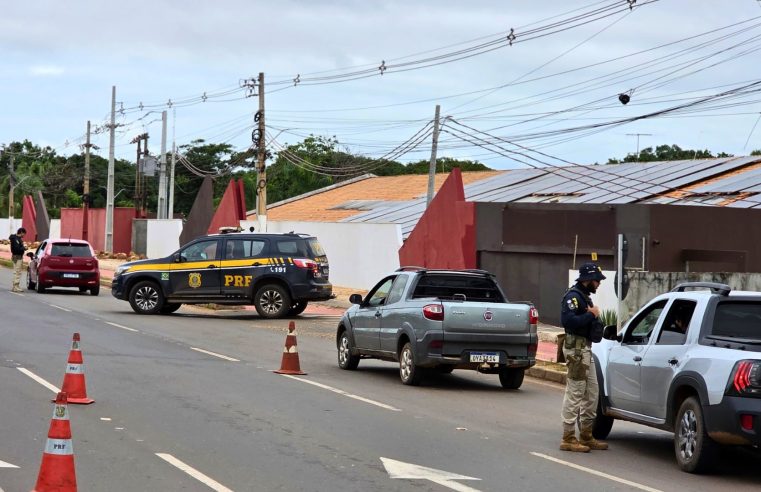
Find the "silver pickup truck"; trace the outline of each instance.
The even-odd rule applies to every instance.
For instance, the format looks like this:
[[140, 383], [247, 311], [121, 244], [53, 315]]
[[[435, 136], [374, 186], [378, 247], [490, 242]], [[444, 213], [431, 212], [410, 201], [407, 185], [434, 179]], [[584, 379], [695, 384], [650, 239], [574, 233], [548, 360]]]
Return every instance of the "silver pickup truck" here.
[[365, 297], [355, 293], [349, 298], [353, 304], [342, 317], [337, 330], [338, 366], [347, 370], [355, 370], [363, 357], [398, 362], [402, 384], [418, 385], [426, 370], [449, 373], [455, 368], [476, 370], [483, 373], [498, 374], [503, 388], [516, 389], [522, 385], [525, 370], [535, 364], [538, 339], [537, 332], [538, 312], [531, 303], [508, 301], [492, 274], [481, 270], [428, 270], [417, 267], [403, 267], [380, 281]]
[[700, 472], [709, 469], [718, 457], [720, 445], [761, 446], [761, 292], [732, 291], [728, 285], [708, 283], [688, 283], [677, 286], [673, 291], [658, 296], [645, 306], [617, 334], [614, 326], [606, 327], [603, 340], [592, 348], [600, 386], [598, 414], [592, 433], [600, 440], [608, 435], [615, 419], [626, 420], [673, 432], [676, 461], [685, 472]]

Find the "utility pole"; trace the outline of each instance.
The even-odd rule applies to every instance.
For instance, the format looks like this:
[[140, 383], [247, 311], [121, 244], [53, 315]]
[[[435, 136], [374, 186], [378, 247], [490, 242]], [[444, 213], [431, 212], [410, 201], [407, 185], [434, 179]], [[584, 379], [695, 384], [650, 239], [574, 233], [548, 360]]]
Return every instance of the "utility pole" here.
[[14, 193], [15, 183], [14, 162], [15, 156], [11, 152], [10, 159], [8, 164], [9, 176], [9, 207], [8, 211], [9, 223], [10, 234], [13, 234], [15, 232], [13, 227], [14, 217]]
[[144, 218], [146, 217], [146, 204], [147, 200], [145, 172], [145, 165], [149, 156], [148, 143], [149, 137], [148, 132], [142, 135], [144, 140], [143, 157], [142, 161], [140, 168], [140, 172], [141, 182], [140, 187], [141, 193], [141, 197], [140, 201], [141, 205], [140, 213], [139, 217]]
[[135, 192], [134, 197], [135, 215], [136, 219], [140, 217], [140, 211], [142, 210], [142, 206], [140, 202], [142, 196], [140, 188], [141, 180], [140, 174], [141, 170], [140, 162], [142, 154], [141, 142], [142, 140], [142, 134], [134, 138], [130, 143], [136, 143], [137, 145], [136, 153], [135, 182]]
[[167, 119], [167, 111], [162, 111], [162, 120], [161, 153], [159, 161], [159, 178], [158, 193], [157, 216], [158, 219], [167, 219], [166, 196], [166, 161]]
[[175, 126], [176, 110], [173, 108], [173, 137], [172, 146], [171, 165], [169, 175], [168, 205], [167, 211], [167, 218], [172, 219], [174, 218], [174, 214], [173, 210], [174, 204], [174, 183], [175, 175], [176, 153]]
[[257, 184], [257, 218], [259, 222], [259, 232], [267, 232], [267, 193], [266, 161], [265, 111], [264, 86], [264, 73], [260, 71], [258, 79], [258, 89], [259, 109], [255, 117], [255, 121], [258, 121], [257, 171], [258, 175]]
[[637, 137], [637, 141], [636, 146], [637, 150], [636, 151], [637, 161], [639, 161], [640, 138], [640, 136], [652, 136], [652, 134], [642, 133], [628, 133], [627, 136], [635, 136]]
[[432, 146], [429, 170], [428, 188], [426, 206], [430, 205], [434, 195], [437, 152], [439, 133], [440, 105], [436, 105], [435, 111], [434, 124], [432, 139]]
[[112, 85], [111, 115], [109, 128], [110, 132], [109, 155], [107, 185], [106, 221], [105, 242], [105, 250], [109, 252], [113, 252], [113, 237], [114, 203], [114, 168], [115, 146], [115, 130], [116, 126], [115, 122], [116, 100], [116, 87]]
[[91, 123], [88, 119], [87, 124], [87, 128], [85, 148], [85, 165], [83, 189], [83, 204], [84, 206], [83, 213], [82, 239], [88, 240], [89, 214], [89, 208], [90, 192], [89, 188], [90, 182], [90, 149], [92, 145], [90, 140], [91, 136]]

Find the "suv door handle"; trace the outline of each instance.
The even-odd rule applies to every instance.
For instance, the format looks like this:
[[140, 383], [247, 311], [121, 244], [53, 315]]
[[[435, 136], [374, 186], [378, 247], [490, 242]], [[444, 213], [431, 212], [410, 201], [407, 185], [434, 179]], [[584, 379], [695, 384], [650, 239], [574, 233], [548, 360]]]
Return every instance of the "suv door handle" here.
[[674, 365], [678, 364], [678, 358], [677, 360], [674, 356], [667, 361], [670, 365]]
[[634, 356], [633, 359], [636, 362], [640, 362], [642, 361], [642, 357], [637, 355], [638, 356]]
[[215, 269], [216, 267], [216, 266], [212, 264], [213, 265], [209, 265], [208, 264], [207, 269]]
[[251, 265], [254, 266], [260, 266], [260, 263], [259, 262], [255, 262]]

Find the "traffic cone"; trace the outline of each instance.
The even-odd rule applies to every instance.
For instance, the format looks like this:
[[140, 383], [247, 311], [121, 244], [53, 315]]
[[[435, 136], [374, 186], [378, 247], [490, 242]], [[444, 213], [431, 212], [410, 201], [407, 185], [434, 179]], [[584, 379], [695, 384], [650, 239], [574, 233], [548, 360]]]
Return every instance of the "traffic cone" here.
[[297, 340], [295, 330], [295, 322], [291, 321], [289, 324], [288, 332], [285, 343], [280, 369], [274, 372], [279, 374], [300, 375], [306, 375], [307, 373], [301, 371], [297, 346]]
[[62, 387], [62, 391], [68, 394], [68, 403], [77, 404], [91, 404], [95, 400], [87, 398], [83, 359], [80, 347], [80, 333], [74, 333], [73, 337], [72, 348], [70, 352]]
[[67, 403], [67, 393], [59, 392], [55, 401], [55, 405], [36, 485], [32, 492], [76, 492], [77, 489], [71, 431]]

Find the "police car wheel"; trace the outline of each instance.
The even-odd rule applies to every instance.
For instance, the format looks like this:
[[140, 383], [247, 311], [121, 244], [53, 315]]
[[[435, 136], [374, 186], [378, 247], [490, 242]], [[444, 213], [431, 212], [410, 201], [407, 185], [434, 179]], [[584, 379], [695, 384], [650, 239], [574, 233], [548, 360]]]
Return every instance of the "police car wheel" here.
[[164, 303], [164, 297], [158, 285], [150, 281], [141, 281], [134, 285], [130, 291], [129, 297], [129, 301], [132, 308], [137, 314], [154, 314], [160, 311]]
[[257, 292], [254, 299], [255, 308], [261, 317], [270, 319], [277, 318], [281, 318], [287, 315], [290, 309], [293, 304], [287, 291], [279, 285], [275, 284], [268, 284], [260, 288]]
[[161, 315], [162, 314], [170, 314], [175, 312], [183, 305], [180, 303], [165, 303], [160, 310]]

